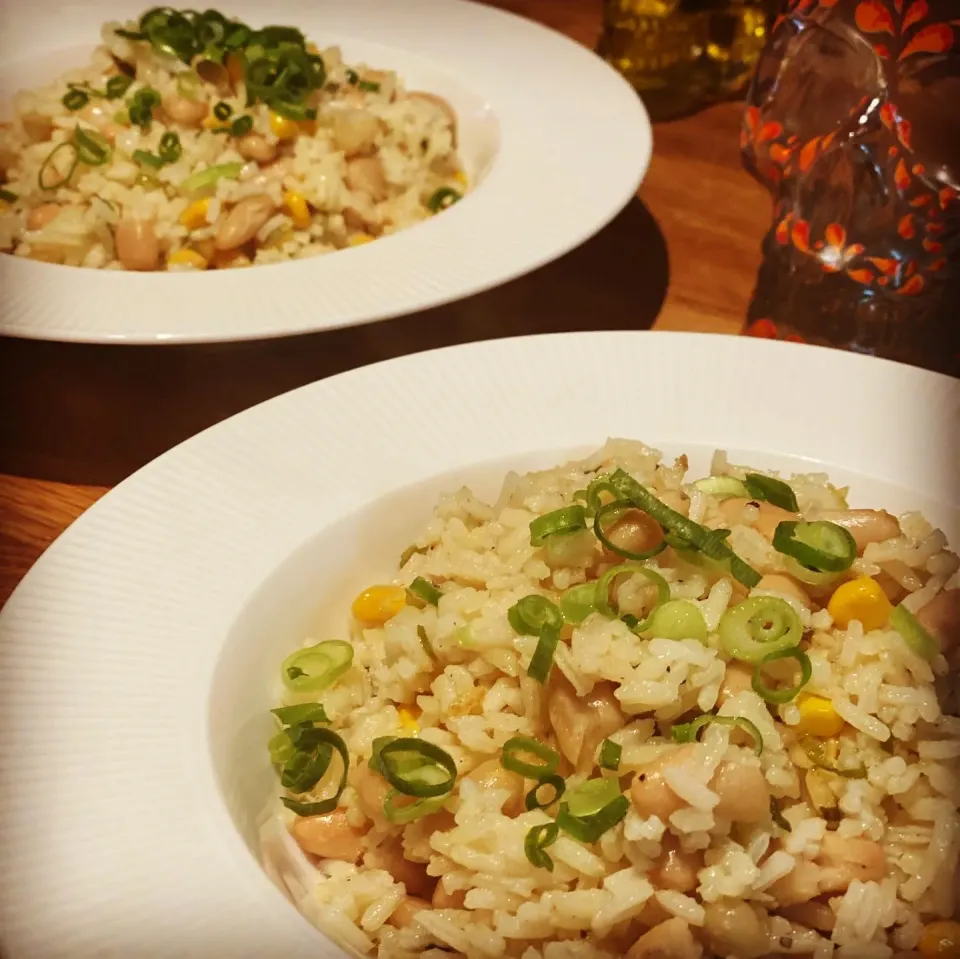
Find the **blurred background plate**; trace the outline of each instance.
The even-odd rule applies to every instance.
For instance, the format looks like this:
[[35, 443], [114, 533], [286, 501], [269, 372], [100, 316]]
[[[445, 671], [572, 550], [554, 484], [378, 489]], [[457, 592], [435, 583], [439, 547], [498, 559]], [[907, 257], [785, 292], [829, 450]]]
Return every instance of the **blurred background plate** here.
[[[485, 6], [454, 0], [326, 0], [321, 4], [283, 0], [264, 6], [251, 0], [234, 0], [222, 9], [257, 26], [265, 22], [298, 25], [318, 45], [341, 44], [346, 58], [397, 71], [406, 87], [425, 89], [448, 98], [461, 120], [461, 153], [475, 189], [462, 202], [434, 219], [374, 243], [322, 257], [250, 269], [203, 273], [141, 274], [71, 268], [0, 255], [0, 335], [94, 343], [186, 343], [256, 339], [346, 327], [426, 309], [496, 286], [556, 259], [595, 234], [628, 203], [647, 168], [652, 146], [650, 123], [638, 96], [614, 71], [583, 47], [537, 24]], [[44, 0], [4, 9], [0, 98], [7, 101], [17, 88], [48, 82], [65, 68], [84, 64], [105, 21], [138, 17], [145, 5], [139, 0], [100, 0], [80, 5], [63, 0]]]

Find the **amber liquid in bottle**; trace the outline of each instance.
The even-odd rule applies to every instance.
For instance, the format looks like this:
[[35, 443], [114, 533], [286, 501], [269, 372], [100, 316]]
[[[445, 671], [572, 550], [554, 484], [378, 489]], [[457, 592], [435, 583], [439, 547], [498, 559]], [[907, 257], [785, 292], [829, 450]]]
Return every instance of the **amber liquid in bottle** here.
[[654, 120], [670, 119], [690, 112], [714, 100], [738, 93], [744, 89], [765, 43], [769, 18], [777, 0], [605, 0], [604, 26], [597, 52], [619, 71], [637, 90]]

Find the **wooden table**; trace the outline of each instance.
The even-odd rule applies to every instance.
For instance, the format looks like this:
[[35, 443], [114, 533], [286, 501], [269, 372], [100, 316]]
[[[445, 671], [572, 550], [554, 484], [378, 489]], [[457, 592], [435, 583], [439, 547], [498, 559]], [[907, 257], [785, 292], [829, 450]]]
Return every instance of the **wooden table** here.
[[[188, 347], [102, 347], [7, 340], [0, 344], [0, 604], [43, 550], [79, 515], [124, 476], [189, 435], [265, 398], [352, 366], [443, 344], [522, 333], [598, 328], [691, 330], [733, 334], [740, 331], [759, 260], [759, 243], [768, 222], [770, 205], [762, 189], [741, 169], [738, 153], [739, 103], [718, 105], [690, 118], [656, 126], [654, 157], [638, 198], [600, 235], [554, 264], [494, 291], [416, 316], [355, 329], [263, 343]], [[592, 48], [600, 26], [601, 0], [489, 0], [497, 5], [543, 22]]]

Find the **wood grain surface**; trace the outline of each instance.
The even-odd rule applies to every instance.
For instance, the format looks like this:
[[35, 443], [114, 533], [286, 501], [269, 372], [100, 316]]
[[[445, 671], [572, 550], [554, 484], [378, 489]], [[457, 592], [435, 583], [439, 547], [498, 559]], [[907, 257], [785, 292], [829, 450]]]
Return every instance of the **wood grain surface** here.
[[[106, 347], [0, 339], [0, 604], [47, 546], [112, 485], [181, 440], [257, 402], [338, 371], [401, 354], [458, 342], [528, 333], [594, 329], [639, 329], [690, 330], [734, 334], [740, 331], [759, 260], [759, 245], [771, 211], [766, 195], [741, 168], [737, 149], [741, 104], [727, 102], [680, 121], [655, 125], [653, 161], [637, 198], [598, 236], [557, 262], [495, 290], [410, 317], [353, 329], [267, 342], [186, 347]], [[490, 0], [493, 4], [544, 23], [593, 48], [601, 25], [602, 0]], [[616, 144], [598, 144], [597, 149], [616, 149]]]

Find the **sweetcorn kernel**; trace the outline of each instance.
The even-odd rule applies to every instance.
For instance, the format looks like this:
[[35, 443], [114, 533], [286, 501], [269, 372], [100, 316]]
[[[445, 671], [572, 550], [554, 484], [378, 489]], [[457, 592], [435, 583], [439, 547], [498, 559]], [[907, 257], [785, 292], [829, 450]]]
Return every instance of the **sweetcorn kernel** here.
[[169, 266], [188, 265], [200, 270], [205, 270], [208, 265], [207, 259], [200, 253], [192, 249], [184, 248], [171, 253], [167, 258], [167, 262]]
[[372, 626], [378, 626], [382, 625], [402, 610], [406, 604], [406, 591], [403, 586], [381, 585], [374, 585], [361, 592], [355, 599], [352, 605], [352, 612], [355, 618], [365, 625]]
[[887, 624], [892, 610], [892, 606], [879, 584], [870, 577], [861, 577], [840, 585], [832, 595], [827, 608], [836, 625], [841, 628], [845, 628], [854, 620], [858, 620], [866, 631], [878, 629]]

